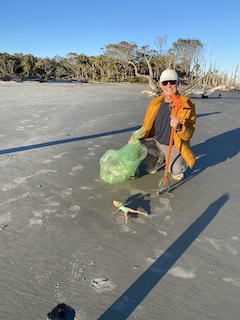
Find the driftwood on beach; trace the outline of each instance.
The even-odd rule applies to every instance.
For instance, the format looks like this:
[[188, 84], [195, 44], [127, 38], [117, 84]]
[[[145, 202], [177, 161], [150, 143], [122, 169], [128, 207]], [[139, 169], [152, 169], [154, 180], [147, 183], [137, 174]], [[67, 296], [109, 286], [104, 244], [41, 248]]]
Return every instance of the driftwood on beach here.
[[202, 95], [203, 97], [207, 97], [208, 95], [212, 95], [214, 91], [238, 91], [240, 90], [240, 86], [236, 84], [237, 75], [238, 69], [238, 65], [233, 76], [229, 79], [227, 77], [215, 75], [213, 73], [209, 72], [199, 77], [193, 81], [193, 82], [186, 86], [181, 90], [181, 93], [187, 96], [191, 94]]
[[[229, 79], [227, 77], [215, 75], [210, 72], [207, 73], [198, 77], [195, 77], [193, 81], [189, 84], [185, 85], [180, 85], [179, 88], [180, 93], [186, 96], [193, 95], [199, 95], [205, 98], [211, 95], [216, 91], [240, 91], [240, 85], [236, 84], [238, 65], [233, 77]], [[150, 96], [156, 96], [160, 94], [154, 90], [145, 90], [141, 92], [147, 94]], [[180, 79], [180, 81], [182, 80], [184, 79]]]

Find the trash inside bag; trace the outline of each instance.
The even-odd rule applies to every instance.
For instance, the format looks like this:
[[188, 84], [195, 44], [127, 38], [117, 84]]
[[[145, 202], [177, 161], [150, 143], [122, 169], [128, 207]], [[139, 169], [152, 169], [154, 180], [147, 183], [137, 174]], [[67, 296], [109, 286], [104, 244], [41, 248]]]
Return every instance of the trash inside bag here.
[[142, 145], [139, 139], [133, 139], [133, 141], [127, 144], [118, 150], [110, 150], [106, 151], [104, 155], [101, 157], [99, 162], [100, 166], [100, 178], [104, 181], [112, 184], [127, 180], [134, 176], [137, 169], [141, 161], [145, 158], [147, 154], [147, 150], [146, 146]]

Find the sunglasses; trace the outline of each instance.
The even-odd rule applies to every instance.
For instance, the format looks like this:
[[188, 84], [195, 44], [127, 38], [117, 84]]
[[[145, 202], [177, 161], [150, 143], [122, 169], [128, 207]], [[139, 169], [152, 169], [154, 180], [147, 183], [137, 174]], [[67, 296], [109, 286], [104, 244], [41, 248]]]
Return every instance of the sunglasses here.
[[164, 81], [163, 80], [162, 85], [165, 86], [169, 83], [168, 82], [172, 85], [175, 85], [176, 84], [176, 80], [170, 80], [168, 81]]

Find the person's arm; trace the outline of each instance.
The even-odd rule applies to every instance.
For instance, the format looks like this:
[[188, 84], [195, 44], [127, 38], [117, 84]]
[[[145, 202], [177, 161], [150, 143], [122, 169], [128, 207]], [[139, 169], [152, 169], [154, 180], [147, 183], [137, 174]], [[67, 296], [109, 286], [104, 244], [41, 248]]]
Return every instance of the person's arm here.
[[140, 139], [148, 136], [153, 126], [154, 121], [159, 108], [160, 104], [164, 97], [162, 94], [160, 97], [155, 98], [152, 100], [151, 100], [149, 104], [143, 120], [143, 123], [140, 129], [139, 129], [133, 133], [128, 142], [133, 142], [135, 138], [136, 139]]
[[141, 126], [138, 130], [134, 131], [132, 135], [128, 141], [128, 143], [130, 143], [135, 142], [133, 141], [137, 139], [140, 140], [145, 134], [145, 132], [144, 132], [142, 127]]

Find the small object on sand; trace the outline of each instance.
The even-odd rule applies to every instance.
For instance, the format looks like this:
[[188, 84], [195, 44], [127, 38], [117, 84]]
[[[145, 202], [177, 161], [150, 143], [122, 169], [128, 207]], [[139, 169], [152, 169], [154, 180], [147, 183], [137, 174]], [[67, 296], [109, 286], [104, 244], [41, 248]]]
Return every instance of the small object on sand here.
[[75, 311], [69, 306], [63, 303], [60, 303], [46, 316], [48, 316], [48, 320], [60, 320], [58, 319], [67, 320], [74, 320], [75, 316]]
[[208, 94], [206, 89], [204, 89], [204, 92], [202, 94], [202, 98], [208, 98]]
[[149, 216], [148, 215], [147, 213], [132, 209], [133, 208], [126, 207], [122, 204], [123, 203], [115, 200], [114, 199], [113, 204], [114, 206], [118, 208], [118, 210], [112, 213], [114, 214], [118, 213], [120, 211], [124, 212], [125, 218], [125, 223], [128, 223], [128, 213], [131, 212], [129, 213], [134, 213], [141, 214], [145, 216]]

